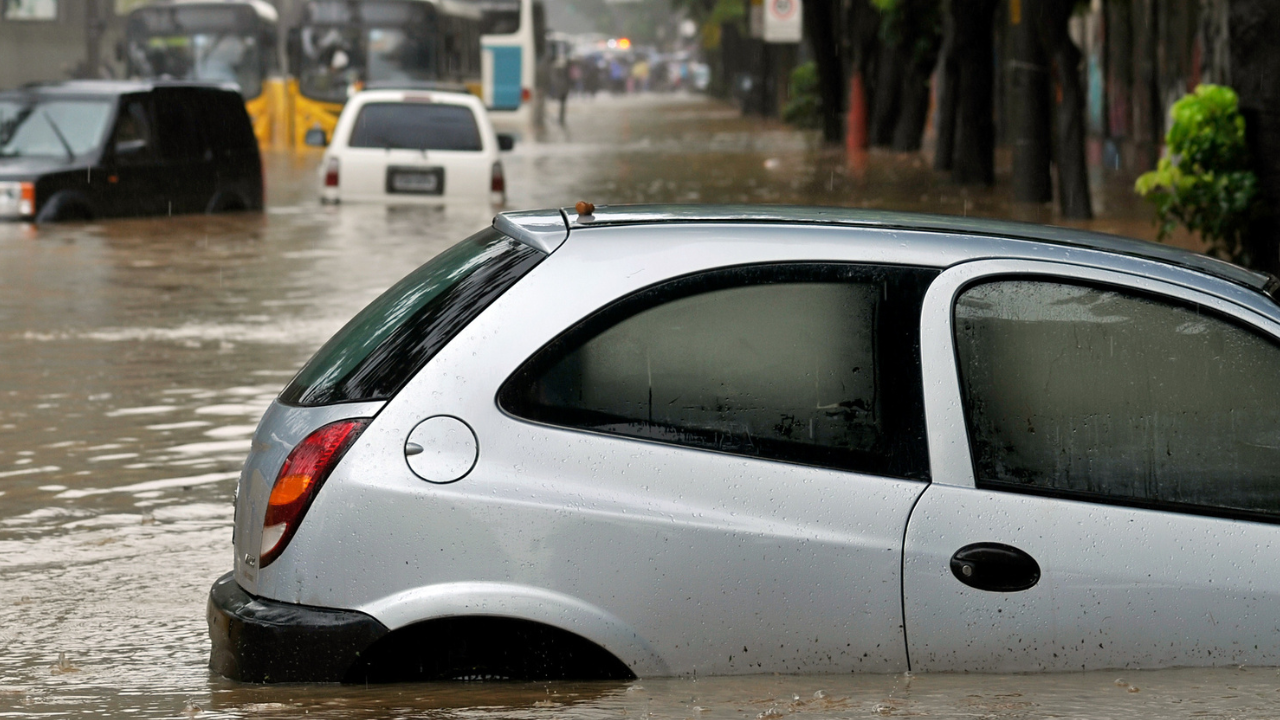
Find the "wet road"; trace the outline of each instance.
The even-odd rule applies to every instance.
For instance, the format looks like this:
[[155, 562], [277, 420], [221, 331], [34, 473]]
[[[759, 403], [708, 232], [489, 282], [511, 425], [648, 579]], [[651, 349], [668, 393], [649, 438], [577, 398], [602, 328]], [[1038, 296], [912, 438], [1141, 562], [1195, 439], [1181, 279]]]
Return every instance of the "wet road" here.
[[[269, 211], [263, 215], [136, 220], [44, 228], [0, 224], [0, 663], [0, 717], [103, 715], [114, 717], [345, 717], [696, 718], [845, 717], [912, 714], [945, 717], [1273, 717], [1280, 714], [1280, 672], [1274, 669], [1188, 670], [1036, 676], [766, 677], [652, 680], [629, 683], [251, 687], [231, 684], [208, 674], [204, 601], [211, 582], [231, 567], [231, 492], [258, 416], [297, 367], [352, 314], [407, 271], [491, 221], [492, 208], [319, 207], [313, 188], [314, 157], [269, 157]], [[1054, 220], [1048, 207], [1010, 208], [997, 191], [962, 192], [935, 177], [923, 160], [873, 154], [860, 169], [815, 146], [813, 136], [740, 118], [735, 111], [695, 98], [604, 99], [570, 106], [570, 126], [524, 142], [505, 160], [512, 207], [643, 201], [788, 202], [861, 205]], [[1151, 236], [1145, 210], [1123, 198], [1108, 205], [1093, 227]]]

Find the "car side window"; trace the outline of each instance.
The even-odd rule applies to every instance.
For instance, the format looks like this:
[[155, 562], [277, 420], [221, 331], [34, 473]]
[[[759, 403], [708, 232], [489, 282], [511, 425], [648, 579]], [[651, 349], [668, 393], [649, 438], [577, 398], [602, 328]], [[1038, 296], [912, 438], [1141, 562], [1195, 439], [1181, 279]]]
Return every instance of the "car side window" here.
[[1280, 521], [1280, 347], [1274, 340], [1198, 306], [1117, 289], [1044, 279], [1001, 279], [965, 289], [955, 306], [955, 333], [967, 422], [979, 488], [1012, 489], [1096, 501]]
[[181, 162], [196, 162], [212, 159], [212, 154], [208, 149], [201, 125], [196, 116], [197, 108], [195, 101], [198, 97], [197, 93], [175, 91], [157, 94], [155, 105], [161, 155], [166, 161]]
[[922, 297], [935, 271], [831, 264], [794, 264], [733, 268], [680, 279], [648, 289], [605, 308], [555, 340], [523, 365], [503, 386], [498, 403], [514, 416], [554, 425], [678, 445], [904, 478], [929, 478], [919, 354], [919, 320]]
[[153, 140], [154, 136], [152, 125], [145, 100], [140, 98], [130, 98], [123, 102], [112, 137], [112, 143], [117, 163], [123, 165], [133, 165], [151, 163], [154, 158]]

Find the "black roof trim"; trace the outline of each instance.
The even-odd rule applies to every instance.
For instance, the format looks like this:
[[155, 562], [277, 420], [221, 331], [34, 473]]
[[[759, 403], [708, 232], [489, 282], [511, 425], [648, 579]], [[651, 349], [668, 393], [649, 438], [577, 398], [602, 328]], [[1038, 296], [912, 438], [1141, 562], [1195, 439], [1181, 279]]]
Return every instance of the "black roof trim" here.
[[0, 97], [27, 97], [34, 95], [85, 96], [115, 96], [131, 93], [148, 92], [160, 88], [192, 88], [213, 89], [239, 93], [239, 87], [233, 83], [150, 79], [137, 80], [76, 80], [30, 83], [16, 89], [0, 91]]
[[1205, 255], [1162, 244], [1091, 231], [981, 218], [834, 207], [747, 205], [621, 205], [617, 206], [596, 206], [591, 216], [579, 216], [573, 207], [561, 209], [570, 224], [570, 231], [587, 227], [671, 223], [777, 223], [827, 225], [982, 235], [1006, 239], [1046, 243], [1114, 253], [1192, 269], [1261, 292], [1280, 305], [1280, 279]]

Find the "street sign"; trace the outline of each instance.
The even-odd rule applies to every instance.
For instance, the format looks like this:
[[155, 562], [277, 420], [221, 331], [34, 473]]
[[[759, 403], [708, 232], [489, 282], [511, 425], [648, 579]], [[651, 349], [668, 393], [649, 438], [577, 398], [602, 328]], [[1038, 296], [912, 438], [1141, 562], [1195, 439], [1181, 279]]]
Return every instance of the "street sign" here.
[[802, 38], [802, 13], [801, 0], [764, 0], [765, 9], [763, 34], [765, 42], [774, 43], [799, 43]]

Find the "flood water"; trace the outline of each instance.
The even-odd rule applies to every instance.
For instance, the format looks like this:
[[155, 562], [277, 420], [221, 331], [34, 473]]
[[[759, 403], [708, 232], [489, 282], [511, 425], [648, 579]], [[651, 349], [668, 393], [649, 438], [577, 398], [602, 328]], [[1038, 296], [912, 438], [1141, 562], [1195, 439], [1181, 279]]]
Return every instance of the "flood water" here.
[[[231, 494], [257, 418], [298, 366], [367, 301], [428, 258], [491, 221], [492, 208], [321, 207], [315, 202], [314, 155], [268, 157], [269, 210], [261, 215], [168, 218], [47, 227], [0, 226], [0, 717], [187, 717], [744, 718], [915, 715], [942, 717], [1272, 717], [1280, 715], [1280, 670], [1261, 668], [1107, 672], [1055, 675], [832, 676], [647, 679], [625, 683], [432, 684], [371, 687], [238, 685], [210, 675], [204, 606], [209, 585], [231, 567]], [[1054, 220], [1050, 207], [1010, 207], [1001, 190], [963, 191], [936, 177], [922, 158], [873, 154], [858, 168], [816, 145], [814, 135], [739, 117], [736, 110], [692, 97], [648, 97], [571, 103], [568, 129], [553, 128], [540, 138], [526, 137], [505, 160], [511, 208], [562, 206], [577, 202], [791, 202], [896, 208]], [[1092, 227], [1151, 237], [1146, 211], [1126, 197], [1119, 179]]]

